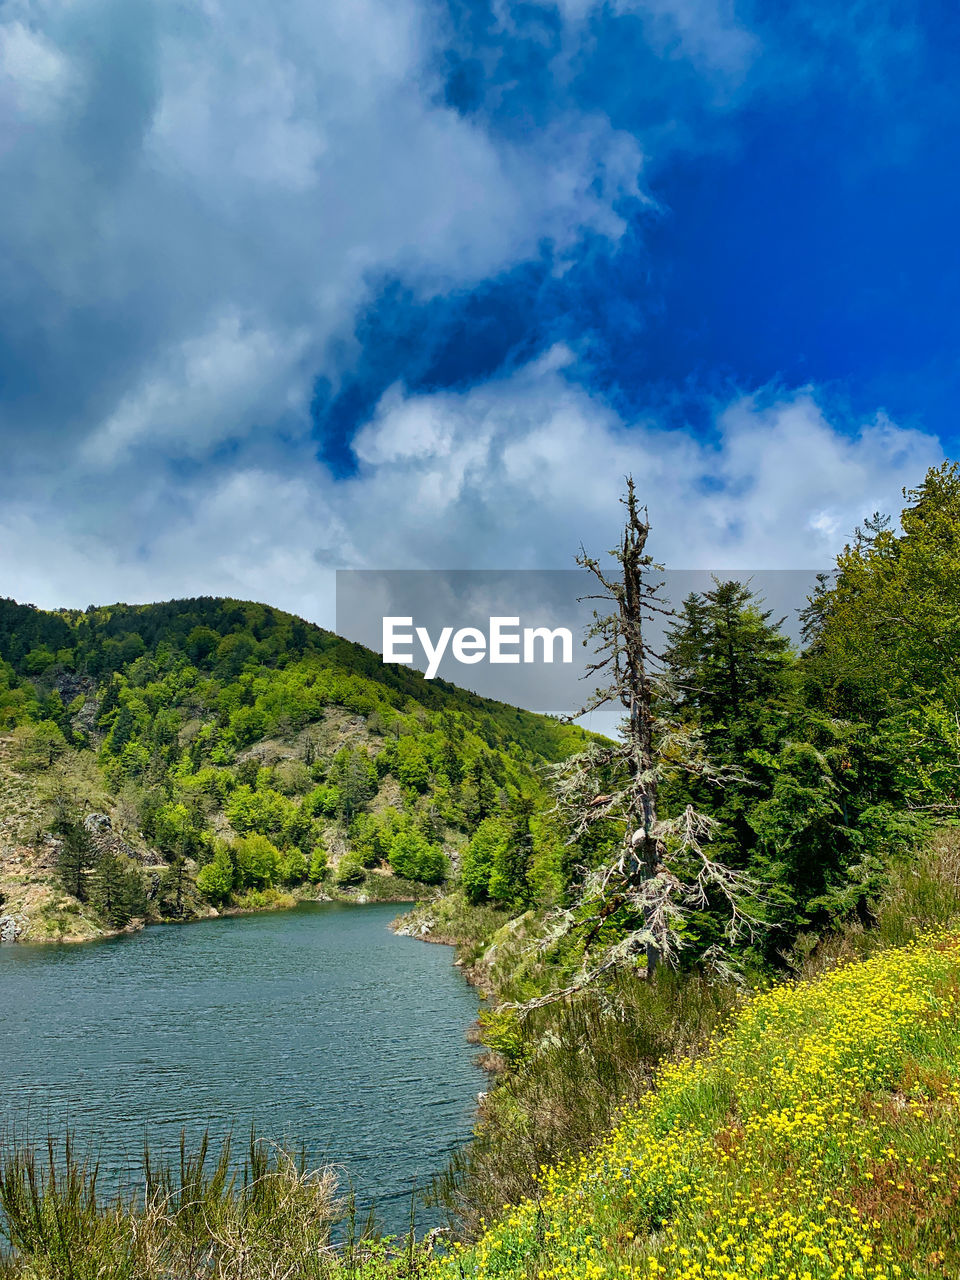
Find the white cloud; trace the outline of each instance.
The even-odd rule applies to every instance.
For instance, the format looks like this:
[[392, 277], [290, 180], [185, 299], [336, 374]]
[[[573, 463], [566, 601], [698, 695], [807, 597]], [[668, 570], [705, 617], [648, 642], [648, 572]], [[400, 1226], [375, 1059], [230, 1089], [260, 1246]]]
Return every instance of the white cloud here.
[[[48, 605], [214, 593], [258, 597], [332, 623], [331, 566], [569, 566], [580, 542], [602, 552], [615, 538], [622, 476], [632, 471], [652, 511], [658, 555], [674, 565], [726, 568], [824, 564], [864, 513], [897, 507], [898, 491], [940, 456], [938, 441], [880, 418], [860, 425], [828, 420], [812, 391], [739, 399], [719, 412], [708, 443], [650, 420], [624, 424], [607, 404], [566, 380], [563, 348], [510, 376], [462, 392], [410, 396], [401, 385], [387, 393], [356, 441], [359, 474], [337, 483], [314, 457], [307, 409], [314, 376], [338, 377], [351, 358], [354, 319], [384, 276], [397, 276], [420, 296], [467, 288], [552, 246], [561, 263], [587, 233], [619, 237], [626, 205], [641, 199], [642, 149], [600, 115], [568, 110], [512, 139], [445, 106], [437, 68], [446, 37], [438, 9], [419, 0], [284, 0], [204, 0], [188, 7], [159, 0], [8, 0], [0, 10], [0, 184], [0, 375], [8, 386], [1, 418], [0, 592]], [[613, 10], [639, 14], [654, 50], [693, 62], [711, 84], [736, 85], [757, 49], [726, 0], [614, 0]], [[595, 5], [563, 0], [568, 55]]]
[[504, 379], [462, 393], [412, 396], [393, 388], [357, 440], [360, 472], [348, 481], [335, 481], [302, 444], [292, 464], [241, 453], [234, 462], [189, 481], [158, 472], [145, 481], [134, 476], [122, 507], [106, 507], [97, 487], [33, 505], [25, 500], [0, 511], [1, 591], [45, 605], [214, 593], [258, 598], [333, 625], [333, 568], [569, 568], [581, 542], [598, 554], [615, 543], [620, 515], [616, 499], [630, 471], [653, 520], [652, 551], [671, 568], [744, 569], [827, 567], [855, 525], [875, 509], [898, 513], [901, 486], [914, 483], [943, 456], [936, 438], [892, 424], [884, 415], [859, 425], [829, 419], [809, 388], [772, 397], [742, 396], [717, 412], [713, 436], [704, 442], [650, 420], [625, 425], [608, 406], [565, 380], [562, 349]]
[[273, 424], [287, 412], [300, 410], [309, 380], [300, 363], [307, 341], [306, 334], [276, 335], [246, 324], [237, 312], [227, 312], [202, 336], [185, 340], [175, 350], [165, 353], [163, 362], [149, 373], [83, 445], [80, 456], [89, 464], [114, 465], [125, 452], [144, 442], [176, 451], [180, 455], [201, 457], [222, 440], [242, 436], [258, 425]]
[[739, 20], [732, 0], [538, 0], [542, 5], [558, 8], [568, 22], [581, 23], [597, 12], [635, 15], [643, 21], [651, 48], [661, 57], [687, 59], [702, 70], [739, 81], [761, 50], [757, 36]]
[[[398, 275], [423, 295], [467, 286], [538, 254], [546, 241], [566, 251], [589, 231], [616, 238], [623, 231], [620, 202], [638, 197], [642, 158], [637, 144], [601, 116], [577, 112], [510, 142], [445, 105], [435, 62], [445, 36], [437, 9], [418, 0], [290, 0], [282, 6], [212, 0], [186, 10], [157, 0], [15, 1], [0, 19], [0, 58], [16, 93], [10, 110], [15, 126], [0, 157], [0, 251], [4, 302], [0, 306], [0, 353], [11, 352], [10, 394], [4, 427], [11, 460], [50, 458], [50, 438], [89, 441], [85, 459], [109, 466], [119, 450], [154, 444], [195, 457], [232, 434], [249, 431], [251, 417], [273, 427], [262, 393], [278, 392], [275, 418], [287, 414], [291, 386], [306, 427], [310, 384], [297, 362], [308, 351], [312, 374], [336, 378], [346, 357], [331, 357], [331, 339], [348, 350], [355, 316], [384, 276]], [[233, 394], [224, 383], [244, 343], [253, 348]], [[245, 337], [225, 341], [222, 328], [241, 315]], [[30, 395], [17, 394], [17, 378], [29, 382]], [[55, 87], [70, 81], [68, 98]]]
[[764, 404], [758, 396], [742, 396], [718, 413], [714, 437], [705, 441], [647, 420], [626, 427], [604, 403], [564, 379], [562, 351], [512, 376], [463, 393], [410, 397], [392, 391], [355, 443], [363, 468], [354, 485], [374, 511], [397, 509], [389, 494], [415, 495], [417, 509], [430, 512], [431, 523], [391, 535], [379, 545], [383, 565], [435, 564], [438, 547], [453, 566], [519, 567], [569, 564], [581, 540], [604, 550], [616, 533], [616, 497], [626, 473], [632, 473], [654, 521], [656, 552], [675, 568], [806, 568], [826, 565], [858, 521], [875, 509], [899, 511], [899, 489], [943, 456], [936, 438], [893, 424], [883, 415], [857, 426], [829, 422], [811, 390], [801, 390]]
[[[68, 61], [57, 47], [44, 37], [42, 33], [32, 30], [24, 22], [16, 20], [0, 26], [0, 126], [13, 131], [15, 118], [19, 116], [25, 123], [42, 118], [54, 110], [70, 85], [70, 70]], [[0, 134], [0, 146], [5, 144]]]

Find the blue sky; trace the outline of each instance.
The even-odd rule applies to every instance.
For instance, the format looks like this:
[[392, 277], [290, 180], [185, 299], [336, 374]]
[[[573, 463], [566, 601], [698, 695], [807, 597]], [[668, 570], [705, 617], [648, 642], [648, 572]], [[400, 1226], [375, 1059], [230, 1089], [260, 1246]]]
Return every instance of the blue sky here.
[[0, 321], [0, 592], [50, 605], [216, 592], [265, 598], [329, 623], [333, 567], [566, 567], [579, 544], [609, 546], [622, 474], [632, 470], [649, 501], [661, 556], [678, 567], [793, 567], [825, 564], [864, 513], [896, 507], [900, 488], [956, 447], [960, 284], [955, 242], [960, 219], [960, 16], [948, 3], [740, 4], [718, 0], [567, 0], [529, 4], [363, 0], [174, 3], [170, 0], [4, 0], [0, 5]]

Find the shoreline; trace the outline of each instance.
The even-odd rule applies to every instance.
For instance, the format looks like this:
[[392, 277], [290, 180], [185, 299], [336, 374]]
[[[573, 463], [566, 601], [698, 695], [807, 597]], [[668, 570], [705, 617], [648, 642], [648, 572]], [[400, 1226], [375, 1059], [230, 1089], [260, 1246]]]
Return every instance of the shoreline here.
[[62, 933], [58, 935], [32, 936], [22, 933], [18, 936], [0, 943], [1, 948], [44, 946], [73, 946], [110, 941], [137, 934], [148, 928], [189, 925], [224, 917], [234, 918], [287, 911], [306, 903], [338, 902], [349, 905], [416, 905], [426, 900], [406, 890], [383, 896], [343, 892], [322, 892], [318, 895], [279, 894], [277, 900], [259, 905], [232, 905], [219, 908], [214, 907], [202, 914], [194, 914], [180, 918], [167, 917], [145, 918], [136, 917], [121, 928], [102, 927], [89, 920], [91, 933]]

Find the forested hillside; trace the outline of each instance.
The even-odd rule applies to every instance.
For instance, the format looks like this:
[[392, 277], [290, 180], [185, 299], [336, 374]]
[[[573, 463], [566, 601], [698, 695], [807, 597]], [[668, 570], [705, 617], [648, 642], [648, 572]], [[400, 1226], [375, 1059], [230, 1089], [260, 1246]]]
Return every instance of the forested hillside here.
[[416, 897], [452, 875], [467, 837], [485, 822], [496, 822], [506, 835], [496, 865], [498, 895], [507, 905], [556, 900], [562, 881], [562, 846], [545, 815], [543, 766], [582, 744], [582, 731], [382, 664], [377, 655], [268, 606], [229, 600], [195, 599], [152, 605], [51, 612], [0, 600], [0, 783], [3, 787], [0, 880], [8, 936], [82, 936], [140, 918], [185, 918], [231, 904], [252, 907], [282, 903], [283, 895], [349, 891], [359, 896]]
[[[591, 875], [623, 841], [623, 815], [603, 808], [579, 831], [557, 807], [549, 766], [583, 750], [589, 739], [578, 729], [423, 678], [314, 626], [264, 605], [214, 598], [53, 612], [0, 600], [0, 775], [2, 783], [0, 891], [6, 895], [4, 936], [73, 936], [143, 918], [183, 918], [232, 905], [270, 905], [290, 893], [350, 892], [363, 896], [418, 896], [427, 886], [454, 885], [458, 895], [446, 908], [446, 933], [477, 931], [469, 911], [494, 906], [500, 922], [532, 908], [537, 919], [553, 908], [589, 915]], [[741, 967], [779, 967], [797, 942], [850, 917], [865, 920], [894, 860], [915, 845], [932, 818], [953, 813], [957, 793], [960, 629], [960, 478], [948, 464], [908, 494], [899, 529], [880, 517], [867, 519], [805, 610], [806, 644], [797, 653], [746, 583], [723, 581], [685, 601], [671, 624], [656, 686], [660, 808], [666, 824], [694, 808], [710, 826], [710, 856], [750, 887], [742, 907], [752, 923], [730, 949], [722, 903], [709, 892], [677, 927], [681, 963], [722, 953]], [[521, 1000], [577, 972], [589, 947], [582, 933], [510, 969], [508, 987]], [[603, 913], [598, 939], [608, 945], [629, 934], [636, 912], [626, 903]], [[601, 797], [619, 782], [612, 764], [591, 777]], [[693, 739], [703, 767], [686, 768], [679, 742]]]

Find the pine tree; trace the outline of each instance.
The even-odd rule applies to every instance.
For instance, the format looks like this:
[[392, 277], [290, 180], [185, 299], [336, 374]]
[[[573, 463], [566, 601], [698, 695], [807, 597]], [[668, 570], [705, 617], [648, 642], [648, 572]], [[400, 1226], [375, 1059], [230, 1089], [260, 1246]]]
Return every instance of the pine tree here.
[[769, 611], [764, 611], [757, 597], [741, 582], [715, 580], [712, 590], [688, 596], [668, 632], [664, 660], [668, 700], [665, 714], [678, 716], [697, 732], [712, 762], [735, 771], [720, 792], [711, 778], [679, 773], [666, 784], [666, 795], [672, 808], [686, 802], [707, 809], [720, 825], [714, 844], [732, 865], [745, 867], [757, 838], [749, 823], [749, 811], [769, 782], [769, 766], [762, 763], [778, 752], [787, 738], [803, 728], [797, 693], [797, 665], [787, 640]]
[[[713, 906], [724, 910], [726, 939], [732, 943], [755, 926], [746, 904], [753, 886], [747, 877], [712, 858], [708, 849], [716, 822], [689, 804], [673, 818], [661, 813], [660, 792], [664, 779], [679, 771], [712, 778], [718, 786], [727, 782], [729, 772], [711, 765], [697, 736], [661, 714], [664, 698], [658, 674], [663, 661], [646, 640], [646, 627], [657, 617], [675, 616], [662, 594], [661, 569], [645, 550], [650, 529], [646, 511], [639, 506], [632, 477], [627, 480], [625, 527], [619, 547], [611, 554], [618, 568], [612, 573], [583, 551], [577, 561], [599, 582], [600, 594], [589, 597], [610, 606], [610, 613], [595, 613], [587, 638], [596, 642], [596, 655], [587, 672], [604, 682], [578, 715], [609, 704], [620, 705], [625, 713], [619, 740], [609, 746], [595, 745], [555, 767], [559, 809], [574, 841], [587, 836], [600, 824], [617, 823], [623, 834], [616, 849], [586, 874], [574, 906], [559, 917], [556, 938], [576, 934], [584, 950], [584, 964], [573, 985], [532, 1003], [543, 1003], [584, 987], [615, 967], [635, 965], [639, 954], [645, 954], [648, 977], [662, 961], [673, 963], [685, 941], [685, 926], [692, 912]], [[721, 965], [718, 948], [711, 957]]]
[[94, 851], [89, 834], [81, 823], [72, 817], [62, 815], [55, 821], [54, 829], [61, 841], [58, 857], [58, 869], [65, 888], [82, 903], [88, 900], [88, 873], [94, 865]]
[[668, 645], [663, 656], [681, 712], [691, 713], [718, 741], [723, 735], [733, 739], [748, 721], [752, 724], [760, 714], [769, 714], [769, 704], [784, 692], [787, 673], [792, 665], [789, 642], [780, 629], [783, 619], [771, 623], [771, 611], [763, 611], [756, 596], [741, 582], [714, 580], [713, 590], [688, 596], [668, 633]]
[[533, 837], [531, 827], [533, 804], [531, 798], [520, 795], [513, 801], [508, 812], [506, 837], [499, 845], [494, 855], [489, 882], [489, 897], [515, 908], [522, 908], [529, 904], [530, 888], [527, 878], [533, 855]]
[[143, 891], [141, 879], [136, 869], [128, 866], [120, 856], [111, 850], [103, 850], [97, 858], [92, 879], [91, 902], [114, 928], [123, 928], [133, 916], [143, 910]]

